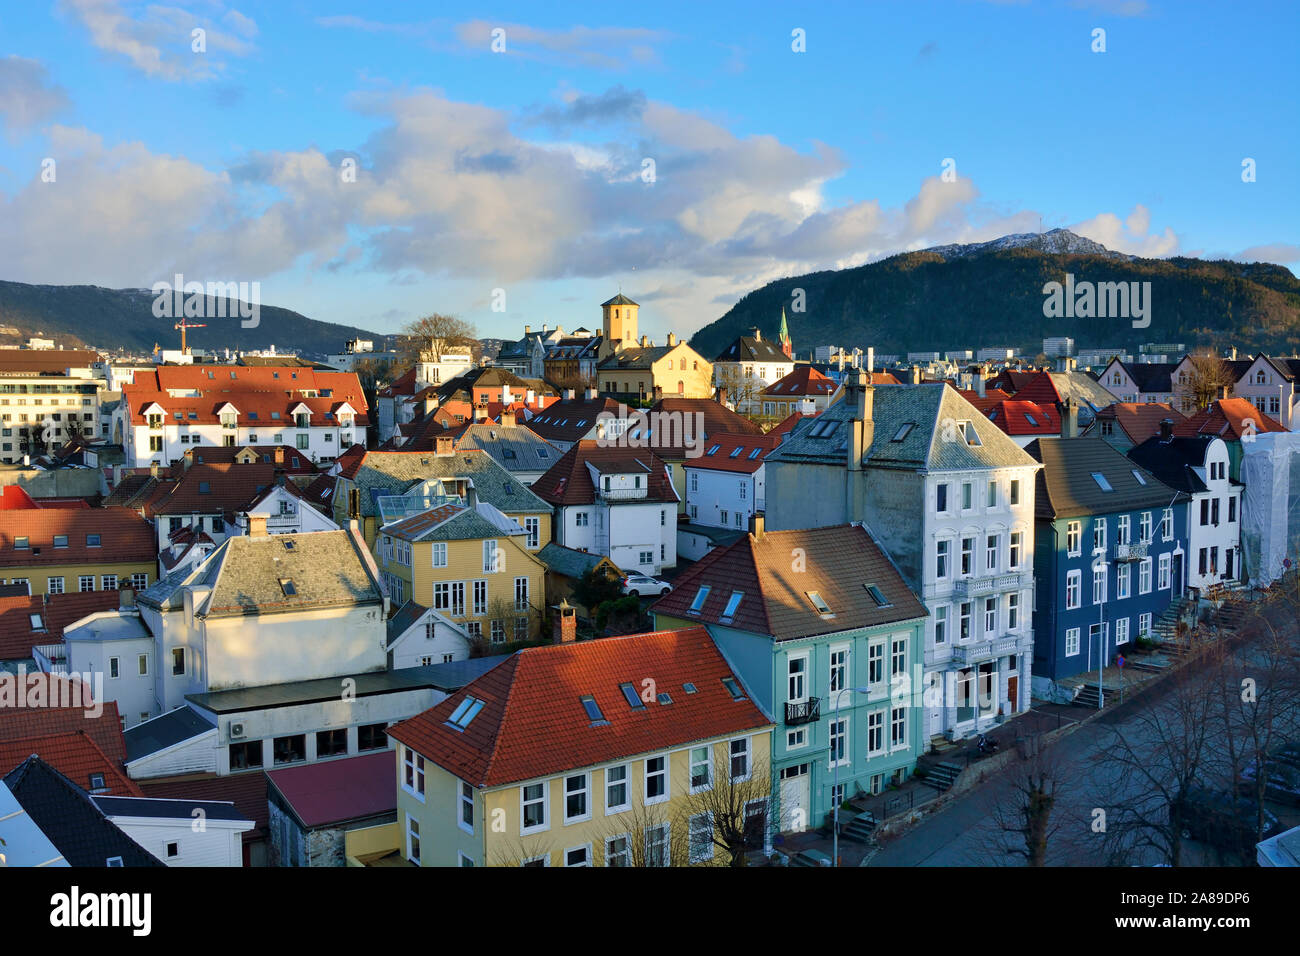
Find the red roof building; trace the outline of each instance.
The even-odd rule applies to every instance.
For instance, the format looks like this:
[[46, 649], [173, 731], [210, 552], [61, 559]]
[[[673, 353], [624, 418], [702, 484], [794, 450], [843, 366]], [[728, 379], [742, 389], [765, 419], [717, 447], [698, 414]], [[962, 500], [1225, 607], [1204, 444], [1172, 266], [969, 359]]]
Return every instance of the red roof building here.
[[1175, 424], [1173, 434], [1177, 437], [1191, 437], [1199, 435], [1210, 435], [1220, 437], [1227, 441], [1241, 441], [1242, 435], [1253, 429], [1254, 433], [1284, 432], [1289, 430], [1275, 420], [1261, 412], [1250, 400], [1242, 398], [1228, 398], [1212, 402], [1207, 408], [1192, 415], [1183, 422]]

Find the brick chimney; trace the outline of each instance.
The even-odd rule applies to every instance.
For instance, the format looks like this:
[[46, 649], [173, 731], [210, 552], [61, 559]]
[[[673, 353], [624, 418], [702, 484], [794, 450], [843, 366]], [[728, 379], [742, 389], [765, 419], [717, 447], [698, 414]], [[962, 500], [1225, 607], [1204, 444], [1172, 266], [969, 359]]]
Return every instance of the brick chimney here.
[[1161, 421], [1159, 434], [1161, 442], [1168, 442], [1172, 440], [1174, 423], [1172, 419], [1166, 418]]
[[640, 346], [644, 348], [650, 346], [651, 342], [650, 338], [646, 335], [642, 335], [640, 339]]
[[749, 533], [756, 539], [762, 539], [765, 534], [765, 514], [757, 512], [750, 516], [749, 523]]
[[435, 438], [435, 456], [448, 456], [454, 454], [453, 441], [451, 437], [447, 436], [439, 436]]
[[502, 411], [499, 424], [504, 427], [514, 427], [517, 423], [517, 419], [515, 411]]
[[248, 529], [248, 537], [261, 537], [267, 535], [267, 516], [260, 514], [250, 514], [246, 514]]
[[558, 645], [576, 642], [576, 609], [563, 598], [559, 605], [554, 606], [556, 613], [554, 620], [553, 643]]
[[667, 346], [671, 348], [676, 346], [677, 342], [675, 334], [671, 332], [668, 332], [666, 342]]
[[717, 389], [717, 402], [725, 407], [727, 403], [727, 389], [725, 385], [720, 385]]

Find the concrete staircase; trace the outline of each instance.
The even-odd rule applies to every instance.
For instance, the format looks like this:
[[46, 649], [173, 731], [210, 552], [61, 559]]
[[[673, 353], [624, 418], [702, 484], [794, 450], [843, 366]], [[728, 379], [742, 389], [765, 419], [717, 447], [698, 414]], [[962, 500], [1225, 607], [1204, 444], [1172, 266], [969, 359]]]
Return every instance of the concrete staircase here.
[[1095, 684], [1085, 684], [1080, 690], [1073, 700], [1072, 704], [1094, 710], [1098, 709], [1100, 699], [1099, 694], [1099, 687]]
[[932, 763], [927, 763], [926, 774], [922, 782], [941, 793], [949, 790], [964, 767], [957, 763], [949, 761], [940, 761]]
[[840, 835], [842, 839], [865, 844], [874, 842], [874, 833], [877, 823], [873, 813], [865, 812], [857, 815], [849, 823], [842, 825]]
[[1159, 642], [1175, 645], [1185, 643], [1179, 640], [1177, 628], [1179, 623], [1194, 603], [1191, 599], [1186, 597], [1173, 600], [1153, 623], [1152, 628], [1154, 638]]

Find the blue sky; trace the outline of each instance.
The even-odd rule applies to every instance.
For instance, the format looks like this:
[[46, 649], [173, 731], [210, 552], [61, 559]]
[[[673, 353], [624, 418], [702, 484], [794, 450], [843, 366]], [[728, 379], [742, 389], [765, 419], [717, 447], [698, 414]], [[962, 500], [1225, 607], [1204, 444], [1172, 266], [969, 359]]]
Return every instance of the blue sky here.
[[[459, 313], [486, 335], [517, 336], [523, 323], [595, 327], [599, 304], [619, 287], [642, 303], [642, 329], [690, 335], [751, 289], [780, 276], [859, 264], [907, 249], [1063, 226], [1135, 255], [1231, 257], [1300, 265], [1296, 39], [1300, 4], [1172, 2], [1154, 0], [825, 4], [455, 4], [179, 1], [170, 7], [114, 0], [60, 0], [0, 7], [0, 279], [147, 287], [180, 271], [191, 281], [260, 281], [264, 302], [386, 333], [431, 310]], [[1242, 182], [1243, 159], [1255, 160], [1256, 181]], [[505, 52], [491, 50], [493, 29], [504, 30]], [[956, 181], [942, 180], [944, 159], [955, 161]], [[193, 29], [204, 29], [205, 50], [193, 52]], [[1095, 29], [1105, 30], [1105, 52], [1093, 52]], [[42, 181], [42, 162], [53, 159], [54, 181]], [[792, 50], [794, 29], [804, 33], [805, 52]]]

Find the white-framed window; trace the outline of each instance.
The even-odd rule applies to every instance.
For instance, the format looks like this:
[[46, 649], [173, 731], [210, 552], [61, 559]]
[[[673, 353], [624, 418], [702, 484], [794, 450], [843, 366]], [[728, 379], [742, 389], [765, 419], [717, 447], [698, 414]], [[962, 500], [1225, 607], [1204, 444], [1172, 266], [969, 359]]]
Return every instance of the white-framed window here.
[[845, 765], [849, 764], [848, 753], [848, 721], [844, 718], [838, 718], [829, 722], [829, 736], [830, 742], [828, 767], [833, 768], [840, 765]]
[[630, 834], [622, 834], [610, 837], [605, 842], [605, 865], [609, 867], [631, 867], [631, 839]]
[[973, 484], [969, 482], [963, 482], [961, 487], [962, 493], [962, 504], [961, 506], [963, 511], [970, 511], [973, 507]]
[[974, 574], [974, 559], [975, 537], [963, 537], [961, 541], [960, 564], [960, 574], [964, 577]]
[[984, 634], [987, 636], [996, 633], [998, 622], [998, 599], [994, 597], [985, 598], [984, 621]]
[[867, 716], [868, 755], [875, 755], [881, 754], [885, 752], [883, 731], [885, 711], [880, 710], [870, 712]]
[[829, 690], [831, 694], [836, 694], [846, 686], [849, 650], [848, 645], [830, 648], [830, 667]]
[[802, 654], [788, 656], [787, 661], [787, 701], [793, 703], [799, 703], [807, 700], [808, 684], [808, 656], [806, 652]]
[[949, 606], [943, 605], [935, 608], [934, 613], [934, 641], [937, 646], [945, 643], [947, 639], [947, 633]]
[[503, 552], [498, 547], [498, 542], [494, 539], [483, 540], [483, 573], [496, 573], [500, 571], [503, 563]]
[[1139, 564], [1139, 594], [1147, 594], [1151, 592], [1152, 588], [1152, 558], [1143, 558]]
[[487, 613], [488, 599], [488, 582], [485, 580], [477, 580], [472, 583], [472, 592], [473, 596], [472, 613], [476, 616], [481, 616]]
[[694, 794], [709, 790], [712, 786], [712, 748], [708, 746], [693, 748], [689, 751], [690, 793]]
[[423, 757], [409, 747], [403, 746], [403, 789], [423, 803], [425, 796], [425, 761]]
[[996, 480], [990, 480], [987, 484], [987, 489], [986, 504], [987, 508], [992, 509], [996, 508], [998, 503], [998, 486]]
[[1161, 526], [1161, 533], [1164, 541], [1171, 541], [1173, 538], [1173, 512], [1172, 508], [1166, 508], [1163, 512]]
[[1131, 576], [1131, 565], [1127, 563], [1121, 565], [1117, 568], [1116, 593], [1117, 600], [1125, 599], [1130, 596]]
[[515, 577], [514, 586], [514, 606], [516, 611], [526, 611], [529, 607], [529, 579], [525, 576]]
[[447, 542], [433, 542], [431, 548], [431, 559], [432, 567], [437, 568], [444, 568], [448, 566], [448, 559]]
[[605, 814], [609, 815], [629, 809], [630, 805], [628, 782], [628, 765], [620, 765], [606, 768], [605, 773]]
[[1158, 589], [1163, 590], [1168, 590], [1171, 586], [1171, 566], [1172, 562], [1170, 553], [1164, 553], [1159, 555], [1158, 578]]
[[474, 789], [470, 784], [461, 781], [459, 785], [459, 813], [458, 824], [461, 829], [472, 835], [474, 831]]
[[730, 772], [733, 784], [749, 779], [752, 768], [750, 753], [750, 742], [748, 737], [734, 739], [729, 742]]
[[591, 856], [591, 844], [586, 844], [580, 846], [568, 848], [564, 851], [564, 867], [589, 867], [592, 865]]
[[941, 580], [946, 579], [949, 575], [949, 570], [951, 542], [946, 540], [940, 540], [936, 542], [936, 578]]
[[524, 521], [524, 525], [526, 533], [526, 548], [532, 550], [538, 548], [540, 543], [540, 518], [536, 517], [525, 517]]
[[1081, 605], [1081, 570], [1072, 570], [1067, 572], [1066, 581], [1066, 609], [1078, 609]]
[[1024, 534], [1023, 532], [1012, 532], [1009, 541], [1008, 565], [1010, 570], [1017, 570], [1021, 568]]
[[1131, 519], [1129, 515], [1120, 515], [1117, 520], [1117, 536], [1116, 543], [1120, 546], [1128, 546], [1131, 542]]
[[996, 571], [998, 567], [999, 535], [988, 535], [986, 541], [986, 570], [991, 571]]
[[666, 801], [669, 797], [669, 772], [667, 755], [646, 758], [644, 773], [644, 803], [648, 805]]
[[804, 728], [801, 728], [787, 731], [786, 749], [789, 750], [802, 748], [807, 744], [807, 736]]
[[1105, 564], [1093, 568], [1092, 601], [1093, 605], [1106, 603], [1108, 587], [1107, 574], [1108, 568]]
[[1016, 592], [1012, 592], [1007, 595], [1007, 626], [1009, 631], [1014, 631], [1018, 629], [1019, 624], [1020, 594]]
[[1149, 544], [1152, 537], [1152, 512], [1143, 512], [1140, 516], [1140, 527], [1139, 531], [1141, 544]]
[[1139, 637], [1150, 637], [1152, 618], [1152, 614], [1148, 612], [1139, 615], [1138, 634]]
[[907, 638], [902, 637], [891, 640], [891, 678], [906, 673], [907, 655]]
[[1067, 552], [1069, 556], [1077, 556], [1081, 554], [1081, 523], [1078, 521], [1069, 521], [1067, 524], [1067, 533], [1066, 537], [1067, 545]]
[[521, 812], [521, 833], [532, 833], [548, 829], [547, 802], [547, 782], [540, 782], [520, 786]]
[[885, 641], [881, 639], [870, 642], [868, 648], [868, 683], [873, 693], [880, 690], [885, 681], [884, 669]]
[[421, 862], [420, 847], [420, 829], [418, 820], [407, 814], [407, 859], [418, 866]]
[[896, 707], [891, 709], [891, 750], [905, 748], [907, 744], [907, 707]]
[[564, 777], [565, 802], [564, 819], [566, 825], [591, 819], [590, 791], [590, 777], [588, 773], [582, 773]]
[[108, 676], [111, 678], [120, 678], [120, 665], [118, 657], [110, 657], [108, 660]]
[[1129, 618], [1126, 617], [1115, 620], [1115, 642], [1116, 646], [1127, 644], [1129, 641]]
[[1080, 653], [1080, 629], [1076, 627], [1067, 630], [1065, 640], [1065, 657], [1076, 656]]
[[1107, 545], [1107, 519], [1103, 517], [1095, 517], [1093, 523], [1093, 531], [1094, 535], [1093, 550], [1104, 550]]
[[714, 829], [714, 818], [711, 812], [692, 815], [689, 819], [690, 840], [689, 855], [690, 863], [694, 864], [704, 862], [713, 858], [714, 852], [713, 833]]
[[646, 865], [650, 867], [664, 867], [669, 866], [671, 842], [670, 824], [666, 823], [646, 827], [644, 832]]
[[958, 640], [965, 641], [971, 637], [971, 621], [973, 609], [973, 603], [968, 601], [959, 603], [958, 626]]

